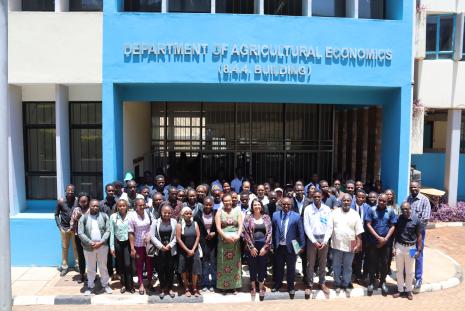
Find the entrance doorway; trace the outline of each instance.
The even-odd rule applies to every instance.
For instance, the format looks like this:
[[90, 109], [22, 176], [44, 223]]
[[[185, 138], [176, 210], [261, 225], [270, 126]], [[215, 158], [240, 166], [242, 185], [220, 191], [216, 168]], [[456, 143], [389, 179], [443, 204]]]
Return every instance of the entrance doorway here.
[[333, 129], [334, 105], [251, 103], [192, 103], [156, 102], [151, 104], [152, 143], [151, 162], [152, 172], [179, 177], [182, 184], [210, 182], [214, 179], [224, 177], [228, 180], [234, 177], [235, 168], [241, 168], [244, 176], [252, 178], [256, 182], [274, 181], [283, 184], [293, 182], [299, 179], [308, 180], [312, 173], [317, 172], [322, 178], [331, 179], [333, 171]]

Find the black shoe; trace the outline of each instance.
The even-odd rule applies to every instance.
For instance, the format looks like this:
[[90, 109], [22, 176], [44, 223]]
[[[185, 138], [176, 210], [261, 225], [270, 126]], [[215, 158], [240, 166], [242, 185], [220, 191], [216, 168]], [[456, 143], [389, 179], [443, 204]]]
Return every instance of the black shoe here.
[[279, 292], [280, 288], [276, 287], [273, 287], [271, 290], [271, 292]]
[[387, 286], [385, 282], [383, 282], [381, 286], [382, 295], [385, 296], [388, 294], [388, 290], [389, 291]]
[[289, 295], [291, 300], [293, 300], [295, 296], [295, 290], [293, 289], [291, 290], [289, 290]]
[[353, 289], [354, 287], [352, 282], [350, 282], [347, 287], [349, 289]]
[[368, 296], [372, 296], [374, 288], [373, 284], [369, 284], [367, 287], [367, 294]]
[[305, 293], [304, 296], [306, 300], [310, 299], [311, 295], [312, 295], [312, 291], [311, 287], [309, 287], [305, 289]]

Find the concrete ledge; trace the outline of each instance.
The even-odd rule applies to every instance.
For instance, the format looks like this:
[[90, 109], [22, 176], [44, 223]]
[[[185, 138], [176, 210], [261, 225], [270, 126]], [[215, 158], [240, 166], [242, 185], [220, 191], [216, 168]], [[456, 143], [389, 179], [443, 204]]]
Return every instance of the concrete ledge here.
[[465, 226], [465, 222], [439, 222], [435, 223], [428, 223], [426, 229], [433, 229], [451, 227], [460, 227]]
[[91, 304], [91, 302], [92, 296], [74, 295], [57, 295], [59, 296], [55, 296], [54, 303], [56, 305], [82, 305]]

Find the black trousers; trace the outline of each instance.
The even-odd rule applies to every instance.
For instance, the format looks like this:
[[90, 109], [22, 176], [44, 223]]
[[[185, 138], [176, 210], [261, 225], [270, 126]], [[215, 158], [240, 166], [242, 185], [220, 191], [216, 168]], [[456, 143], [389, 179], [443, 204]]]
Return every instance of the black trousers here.
[[81, 242], [81, 241], [78, 235], [75, 235], [75, 242], [78, 255], [79, 267], [79, 271], [81, 275], [84, 275], [86, 270], [86, 264], [83, 249]]
[[158, 273], [158, 277], [160, 282], [160, 289], [166, 289], [170, 290], [173, 285], [173, 280], [175, 271], [175, 267], [176, 257], [171, 255], [171, 252], [164, 252], [160, 250], [158, 255], [155, 258]]
[[[250, 282], [256, 282], [254, 281], [263, 282], [265, 281], [267, 270], [268, 252], [266, 255], [262, 256], [257, 255], [256, 257], [252, 257], [249, 251], [247, 249], [246, 253], [248, 261], [250, 276]], [[259, 252], [265, 243], [261, 241], [256, 241], [254, 244], [255, 247]]]
[[359, 252], [355, 254], [352, 267], [353, 271], [353, 276], [354, 274], [357, 279], [364, 279], [368, 274], [368, 259], [366, 255], [366, 248], [367, 248], [365, 243], [363, 243], [362, 250]]
[[[306, 251], [303, 252], [299, 254], [301, 260], [302, 265], [303, 281], [305, 285], [308, 281], [307, 274], [307, 270], [308, 260]], [[304, 250], [306, 249], [304, 246]]]
[[111, 251], [109, 247], [108, 249], [107, 264], [107, 268], [109, 276], [112, 277], [114, 273], [114, 269], [113, 268], [114, 266], [113, 261], [114, 259], [112, 255], [111, 256]]
[[282, 245], [280, 245], [275, 252], [274, 257], [276, 265], [275, 278], [275, 288], [281, 288], [284, 275], [284, 267], [286, 264], [287, 270], [287, 275], [286, 275], [288, 290], [293, 290], [295, 285], [295, 269], [297, 256], [293, 253], [288, 252], [287, 247]]
[[369, 264], [369, 276], [370, 284], [374, 284], [376, 272], [378, 271], [380, 272], [380, 279], [381, 283], [385, 282], [388, 271], [388, 261], [390, 257], [391, 248], [388, 243], [382, 247], [378, 248], [374, 245], [367, 245], [367, 253]]
[[130, 248], [129, 241], [121, 241], [115, 240], [115, 253], [117, 260], [116, 259], [117, 267], [117, 271], [120, 273], [122, 286], [126, 287], [127, 290], [133, 289], [134, 285], [132, 275], [132, 259], [130, 255]]

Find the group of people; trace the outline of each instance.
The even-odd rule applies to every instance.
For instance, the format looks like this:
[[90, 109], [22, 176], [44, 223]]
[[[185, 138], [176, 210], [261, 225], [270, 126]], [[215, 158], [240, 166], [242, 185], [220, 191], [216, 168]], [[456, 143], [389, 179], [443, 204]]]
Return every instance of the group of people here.
[[[146, 290], [154, 292], [154, 276], [158, 277], [160, 299], [168, 295], [174, 299], [173, 283], [177, 283], [187, 297], [201, 295], [201, 291], [219, 291], [236, 294], [242, 286], [242, 265], [247, 264], [250, 275], [250, 292], [253, 299], [258, 294], [260, 300], [264, 299], [266, 292], [265, 283], [270, 268], [273, 281], [272, 292], [282, 290], [285, 269], [287, 288], [290, 298], [294, 298], [297, 257], [301, 258], [306, 299], [310, 298], [313, 290], [320, 289], [328, 296], [330, 291], [326, 283], [326, 274], [333, 274], [334, 280], [333, 287], [337, 293], [351, 290], [353, 281], [367, 286], [368, 295], [372, 294], [376, 287], [380, 287], [384, 296], [388, 294], [386, 279], [394, 255], [396, 264], [398, 291], [392, 296], [413, 299], [413, 278], [417, 289], [421, 288], [424, 236], [431, 209], [428, 198], [421, 194], [419, 183], [410, 182], [410, 196], [398, 207], [392, 189], [367, 192], [362, 182], [334, 180], [332, 185], [314, 175], [308, 185], [298, 180], [292, 187], [276, 188], [269, 184], [252, 185], [248, 180], [236, 178], [230, 183], [221, 179], [186, 190], [173, 179], [168, 186], [163, 175], [158, 175], [153, 179], [148, 171], [139, 186], [132, 176], [105, 186], [106, 197], [101, 202], [81, 192], [76, 198], [74, 185], [68, 185], [64, 199], [58, 200], [55, 216], [62, 240], [62, 276], [68, 271], [67, 257], [70, 240], [73, 246], [76, 266], [80, 274], [79, 283], [87, 279], [86, 296], [94, 292], [94, 283], [98, 266], [102, 287], [107, 294], [112, 292], [109, 283], [110, 277], [118, 277], [121, 282], [121, 293], [137, 291], [132, 276], [137, 275], [137, 290], [142, 296]], [[314, 284], [314, 273], [319, 279]]]

